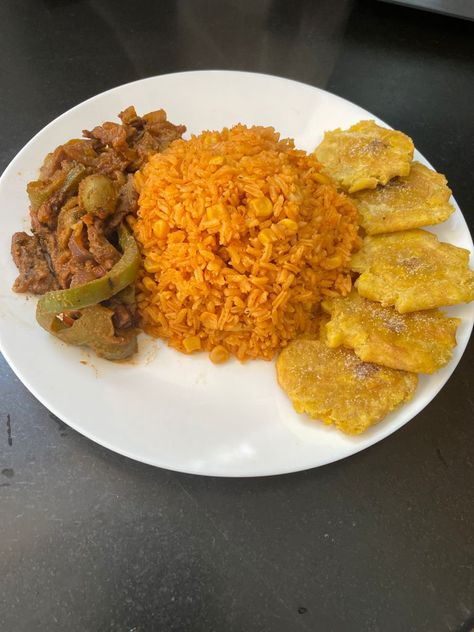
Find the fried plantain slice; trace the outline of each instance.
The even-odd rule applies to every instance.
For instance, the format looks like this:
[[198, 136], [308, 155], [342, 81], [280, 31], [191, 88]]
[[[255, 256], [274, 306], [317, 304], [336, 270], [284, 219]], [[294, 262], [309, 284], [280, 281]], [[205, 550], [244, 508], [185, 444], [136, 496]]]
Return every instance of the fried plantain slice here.
[[361, 225], [369, 235], [392, 232], [436, 224], [446, 221], [455, 209], [449, 202], [451, 191], [447, 185], [447, 181], [444, 175], [437, 173], [418, 162], [413, 162], [408, 176], [392, 179], [384, 186], [380, 186], [373, 190], [360, 191], [354, 194], [353, 199], [361, 215]]
[[337, 129], [333, 131], [326, 132], [323, 140], [314, 152], [318, 160], [322, 163], [323, 171], [334, 179], [342, 188], [351, 193], [364, 189], [373, 189], [379, 184], [384, 185], [395, 176], [408, 176], [410, 169], [410, 165], [413, 157], [414, 147], [412, 140], [402, 132], [380, 127], [373, 120], [359, 122], [346, 130]]
[[404, 313], [467, 302], [474, 300], [474, 273], [468, 266], [470, 254], [468, 250], [438, 241], [434, 234], [418, 229], [365, 237], [362, 247], [352, 258], [351, 269], [361, 274], [354, 284], [360, 296], [388, 305], [394, 305], [399, 313]]
[[323, 302], [323, 308], [332, 316], [326, 327], [326, 343], [332, 348], [342, 345], [353, 349], [361, 360], [378, 364], [392, 368], [419, 373], [432, 373], [442, 367], [451, 359], [452, 351], [456, 344], [456, 331], [461, 319], [455, 318], [447, 318], [445, 314], [437, 310], [429, 310], [400, 314], [392, 307], [385, 307], [380, 304], [363, 298], [354, 291], [347, 297], [330, 299]]
[[296, 411], [300, 413], [304, 413], [327, 424], [335, 424], [338, 429], [349, 434], [359, 434], [382, 419], [391, 411], [401, 404], [411, 399], [416, 388], [418, 379], [416, 374], [392, 369], [361, 361], [352, 350], [343, 348], [331, 349], [320, 340], [305, 337], [291, 342], [280, 354], [276, 362], [278, 382], [289, 397]]

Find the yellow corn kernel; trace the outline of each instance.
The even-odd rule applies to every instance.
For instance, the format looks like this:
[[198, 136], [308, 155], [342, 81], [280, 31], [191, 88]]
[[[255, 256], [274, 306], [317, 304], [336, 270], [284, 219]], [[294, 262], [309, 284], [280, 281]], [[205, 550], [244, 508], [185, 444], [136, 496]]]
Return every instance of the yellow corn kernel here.
[[223, 203], [220, 202], [216, 204], [207, 208], [206, 211], [207, 218], [210, 220], [217, 219], [222, 219], [226, 214], [226, 209]]
[[342, 259], [340, 255], [332, 255], [321, 262], [321, 266], [323, 269], [330, 270], [340, 267], [342, 264]]
[[203, 135], [203, 142], [205, 146], [209, 147], [219, 142], [219, 137], [217, 133], [209, 132], [205, 132]]
[[217, 345], [217, 346], [213, 348], [209, 355], [210, 360], [216, 364], [222, 363], [228, 360], [229, 356], [229, 352], [225, 347], [221, 345]]
[[258, 237], [259, 241], [264, 245], [270, 244], [271, 243], [277, 241], [277, 237], [273, 231], [269, 228], [265, 228], [259, 232]]
[[160, 270], [160, 266], [154, 261], [152, 259], [146, 258], [144, 262], [144, 267], [147, 273], [154, 273]]
[[210, 158], [209, 164], [214, 165], [222, 165], [224, 162], [224, 157], [222, 156], [216, 156], [211, 159]]
[[156, 289], [156, 284], [152, 279], [148, 277], [144, 277], [142, 281], [142, 283], [147, 290], [153, 293]]
[[153, 232], [155, 236], [159, 239], [162, 239], [166, 237], [169, 231], [169, 226], [164, 220], [160, 219], [153, 223]]
[[286, 232], [291, 233], [296, 233], [298, 229], [298, 223], [295, 221], [288, 218], [285, 218], [278, 222], [278, 226], [284, 229]]
[[183, 344], [186, 351], [186, 352], [190, 353], [197, 350], [201, 349], [201, 341], [199, 337], [197, 336], [190, 336], [192, 337], [188, 337], [183, 340]]
[[207, 312], [203, 312], [200, 316], [200, 320], [204, 327], [214, 330], [217, 329], [218, 323], [218, 319], [216, 314], [206, 311]]
[[330, 182], [330, 178], [327, 176], [323, 174], [319, 173], [313, 173], [313, 179], [322, 184], [326, 184]]
[[184, 242], [186, 238], [186, 233], [182, 230], [174, 230], [174, 231], [170, 233], [169, 238], [168, 238], [170, 242], [175, 243], [180, 243]]
[[263, 218], [267, 218], [271, 216], [273, 212], [273, 205], [269, 198], [265, 196], [252, 199], [249, 203], [249, 207], [257, 217]]
[[221, 271], [222, 265], [221, 261], [216, 259], [217, 260], [210, 261], [207, 265], [207, 270], [214, 273], [218, 273]]

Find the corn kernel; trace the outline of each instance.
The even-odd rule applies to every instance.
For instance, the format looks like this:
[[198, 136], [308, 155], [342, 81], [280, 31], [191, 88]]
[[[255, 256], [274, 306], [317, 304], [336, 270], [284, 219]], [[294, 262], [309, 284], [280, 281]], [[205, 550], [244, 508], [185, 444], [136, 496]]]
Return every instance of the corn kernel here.
[[217, 345], [217, 346], [213, 348], [209, 355], [210, 360], [216, 364], [222, 363], [228, 360], [229, 356], [229, 352], [225, 347], [221, 345]]
[[160, 270], [160, 265], [155, 262], [152, 259], [146, 258], [144, 262], [144, 267], [147, 273], [154, 273]]
[[156, 289], [156, 284], [152, 279], [148, 277], [144, 277], [142, 281], [142, 283], [147, 290], [153, 293]]
[[278, 226], [282, 228], [287, 232], [292, 233], [296, 233], [298, 229], [298, 223], [295, 221], [288, 218], [285, 218], [278, 222]]
[[273, 212], [273, 205], [269, 198], [265, 196], [252, 199], [249, 203], [249, 207], [257, 217], [263, 218], [267, 218], [271, 216]]
[[224, 157], [222, 156], [216, 156], [209, 160], [209, 164], [214, 165], [222, 165], [224, 162]]
[[219, 273], [222, 267], [222, 263], [220, 259], [216, 259], [212, 261], [210, 261], [207, 265], [207, 270], [213, 273]]
[[259, 232], [258, 237], [259, 241], [264, 245], [266, 245], [276, 241], [277, 237], [273, 231], [269, 228], [265, 228]]
[[313, 173], [313, 179], [322, 184], [326, 184], [330, 182], [330, 178], [327, 176], [323, 174], [319, 173]]
[[216, 204], [207, 208], [206, 211], [207, 218], [210, 220], [217, 219], [222, 219], [226, 214], [226, 209], [223, 203], [220, 202]]
[[200, 320], [201, 322], [204, 326], [205, 327], [209, 329], [217, 329], [218, 323], [217, 315], [214, 313], [210, 313], [212, 312], [204, 311], [200, 316]]
[[201, 341], [199, 337], [197, 336], [190, 336], [192, 337], [188, 337], [183, 340], [183, 345], [186, 351], [186, 352], [190, 353], [197, 350], [201, 349]]
[[159, 239], [162, 239], [166, 237], [169, 231], [169, 226], [164, 220], [160, 219], [153, 223], [153, 232], [155, 236]]
[[321, 266], [323, 269], [330, 270], [340, 267], [342, 264], [342, 259], [340, 255], [334, 255], [332, 256], [327, 258], [323, 261], [321, 262]]
[[182, 230], [174, 230], [169, 236], [169, 240], [173, 243], [180, 243], [184, 242], [186, 238], [186, 233]]

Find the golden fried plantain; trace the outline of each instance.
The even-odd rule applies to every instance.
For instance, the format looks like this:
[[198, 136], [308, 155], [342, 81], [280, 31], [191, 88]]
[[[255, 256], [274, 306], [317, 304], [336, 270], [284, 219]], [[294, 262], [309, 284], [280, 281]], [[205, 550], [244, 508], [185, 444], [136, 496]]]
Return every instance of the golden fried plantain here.
[[418, 378], [415, 374], [396, 370], [361, 361], [352, 351], [344, 348], [330, 349], [321, 340], [305, 338], [293, 340], [280, 354], [276, 363], [278, 382], [291, 400], [296, 411], [300, 413], [304, 413], [327, 424], [335, 424], [337, 428], [348, 434], [359, 434], [382, 419], [392, 410], [412, 397], [417, 385]]
[[324, 138], [315, 151], [316, 158], [322, 163], [323, 171], [337, 182], [339, 186], [351, 193], [364, 189], [373, 189], [379, 184], [384, 185], [395, 176], [405, 176], [409, 174], [414, 148], [412, 140], [402, 132], [380, 127], [374, 121], [361, 121], [346, 130], [337, 129], [325, 133]]
[[360, 359], [392, 368], [419, 373], [433, 373], [444, 365], [450, 360], [456, 341], [455, 334], [461, 319], [455, 318], [447, 318], [444, 313], [434, 310], [429, 310], [400, 314], [392, 307], [385, 307], [380, 304], [363, 298], [354, 291], [347, 297], [330, 299], [323, 302], [323, 308], [332, 316], [326, 327], [326, 343], [333, 348], [343, 345], [353, 349]]
[[440, 242], [434, 234], [418, 229], [368, 237], [364, 239], [362, 247], [352, 258], [351, 269], [361, 274], [354, 284], [360, 296], [388, 305], [394, 305], [399, 313], [404, 313], [467, 302], [474, 300], [474, 272], [468, 268], [470, 251], [446, 243]]
[[373, 190], [362, 191], [355, 193], [353, 199], [361, 215], [361, 225], [369, 235], [410, 229], [445, 222], [455, 209], [449, 202], [451, 191], [447, 185], [446, 178], [441, 174], [437, 173], [418, 162], [413, 162], [408, 176], [392, 179], [384, 186], [380, 186]]

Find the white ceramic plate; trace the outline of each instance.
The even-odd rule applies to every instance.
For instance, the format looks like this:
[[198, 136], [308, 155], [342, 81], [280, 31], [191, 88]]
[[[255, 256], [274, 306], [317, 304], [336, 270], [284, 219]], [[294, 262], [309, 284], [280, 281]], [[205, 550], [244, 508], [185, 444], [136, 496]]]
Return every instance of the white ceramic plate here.
[[[472, 328], [474, 306], [459, 306], [448, 311], [463, 318], [458, 333], [458, 344], [451, 364], [431, 377], [422, 377], [413, 401], [392, 414], [362, 436], [352, 438], [296, 414], [276, 383], [274, 363], [255, 361], [243, 365], [235, 361], [215, 367], [204, 354], [188, 357], [142, 335], [139, 356], [130, 364], [114, 364], [99, 359], [82, 350], [65, 345], [42, 330], [35, 322], [35, 299], [15, 294], [10, 289], [17, 273], [10, 257], [10, 238], [15, 231], [28, 229], [28, 202], [25, 188], [28, 181], [35, 178], [43, 157], [57, 145], [106, 120], [113, 120], [123, 108], [133, 103], [140, 114], [163, 106], [172, 122], [187, 124], [189, 134], [239, 123], [272, 125], [284, 136], [294, 137], [297, 147], [310, 151], [319, 143], [324, 130], [348, 126], [361, 119], [376, 117], [348, 101], [314, 87], [272, 76], [226, 71], [202, 71], [159, 76], [127, 84], [99, 95], [66, 112], [38, 133], [14, 159], [0, 179], [0, 349], [22, 382], [52, 412], [85, 436], [119, 453], [150, 464], [184, 472], [223, 476], [271, 475], [307, 469], [341, 459], [372, 445], [404, 425], [430, 402], [450, 376], [465, 349]], [[435, 231], [445, 240], [472, 250], [472, 239], [458, 206], [449, 221]]]

